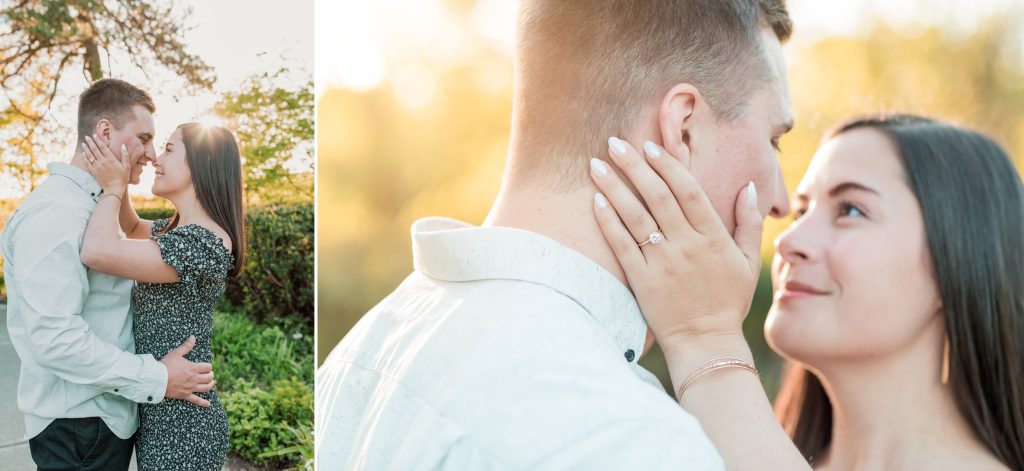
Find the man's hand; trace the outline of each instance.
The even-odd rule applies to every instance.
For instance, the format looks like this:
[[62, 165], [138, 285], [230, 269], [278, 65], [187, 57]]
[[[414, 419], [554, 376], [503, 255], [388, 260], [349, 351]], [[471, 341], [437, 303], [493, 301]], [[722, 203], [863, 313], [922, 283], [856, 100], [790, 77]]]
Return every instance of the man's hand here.
[[195, 336], [190, 336], [183, 344], [167, 353], [160, 361], [167, 369], [168, 375], [167, 386], [165, 394], [166, 398], [185, 400], [201, 407], [209, 407], [210, 403], [196, 395], [197, 392], [209, 392], [214, 387], [214, 376], [211, 363], [193, 363], [183, 357], [194, 348], [196, 341]]

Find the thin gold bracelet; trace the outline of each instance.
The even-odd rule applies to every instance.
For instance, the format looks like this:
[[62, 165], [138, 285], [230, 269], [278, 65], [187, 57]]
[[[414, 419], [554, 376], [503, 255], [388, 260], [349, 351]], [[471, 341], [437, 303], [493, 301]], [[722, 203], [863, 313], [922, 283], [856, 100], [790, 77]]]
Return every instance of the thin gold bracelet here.
[[123, 202], [123, 201], [122, 197], [116, 194], [112, 193], [104, 193], [100, 195], [102, 196], [100, 197], [107, 196], [111, 196], [115, 197], [120, 201], [118, 202]]
[[740, 368], [752, 372], [759, 378], [760, 374], [756, 367], [750, 363], [739, 359], [731, 358], [719, 358], [708, 361], [685, 379], [676, 392], [676, 400], [681, 402], [681, 398], [687, 387], [700, 377], [715, 370], [727, 368]]

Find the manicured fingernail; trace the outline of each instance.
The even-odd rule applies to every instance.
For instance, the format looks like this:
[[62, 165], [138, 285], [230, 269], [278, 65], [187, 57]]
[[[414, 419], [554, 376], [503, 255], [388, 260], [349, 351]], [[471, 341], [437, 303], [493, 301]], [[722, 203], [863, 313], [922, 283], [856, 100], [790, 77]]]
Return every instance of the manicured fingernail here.
[[618, 138], [613, 136], [614, 137], [609, 137], [608, 142], [611, 152], [620, 157], [625, 155], [627, 151], [627, 146], [625, 142]]
[[662, 153], [660, 147], [648, 140], [643, 145], [644, 150], [647, 157], [653, 160], [660, 158]]
[[608, 174], [609, 169], [606, 163], [596, 158], [592, 158], [590, 162], [591, 167], [594, 172], [599, 176], [604, 176]]
[[192, 335], [187, 339], [191, 342], [192, 342], [196, 341], [196, 337], [193, 335]]
[[756, 187], [753, 181], [749, 181], [747, 189], [747, 196], [748, 204], [752, 207], [757, 207], [757, 194]]
[[601, 193], [596, 193], [594, 197], [595, 203], [599, 208], [604, 208], [608, 206], [608, 201], [605, 196]]

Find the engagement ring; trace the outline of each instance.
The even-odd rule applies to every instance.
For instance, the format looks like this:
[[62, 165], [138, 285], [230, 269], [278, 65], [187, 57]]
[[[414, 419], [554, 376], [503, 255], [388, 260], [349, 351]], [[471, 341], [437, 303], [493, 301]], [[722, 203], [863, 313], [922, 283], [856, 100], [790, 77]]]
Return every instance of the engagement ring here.
[[656, 245], [663, 241], [664, 241], [664, 235], [656, 230], [655, 232], [651, 233], [648, 239], [638, 244], [638, 247], [641, 247], [649, 243], [653, 245]]

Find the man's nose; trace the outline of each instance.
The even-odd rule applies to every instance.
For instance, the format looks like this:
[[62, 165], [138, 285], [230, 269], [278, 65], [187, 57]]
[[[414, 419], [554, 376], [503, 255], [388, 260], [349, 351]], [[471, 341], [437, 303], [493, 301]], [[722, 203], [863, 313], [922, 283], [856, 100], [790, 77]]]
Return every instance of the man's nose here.
[[147, 161], [153, 163], [157, 162], [156, 161], [155, 148], [152, 144], [148, 144], [145, 149], [142, 160], [144, 164]]
[[786, 187], [785, 181], [780, 168], [776, 166], [775, 185], [775, 192], [771, 196], [773, 203], [769, 215], [774, 218], [780, 218], [784, 217], [790, 213], [791, 209], [789, 197]]

